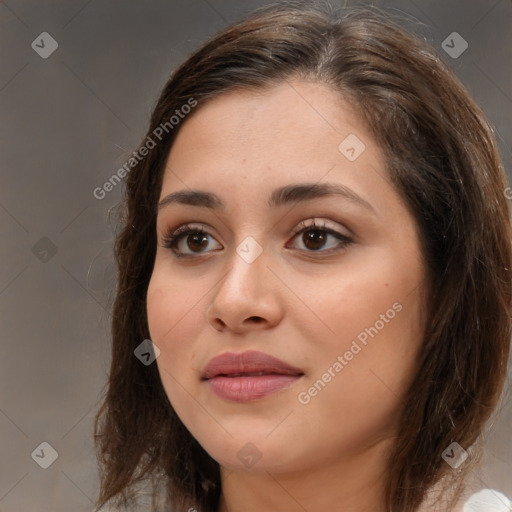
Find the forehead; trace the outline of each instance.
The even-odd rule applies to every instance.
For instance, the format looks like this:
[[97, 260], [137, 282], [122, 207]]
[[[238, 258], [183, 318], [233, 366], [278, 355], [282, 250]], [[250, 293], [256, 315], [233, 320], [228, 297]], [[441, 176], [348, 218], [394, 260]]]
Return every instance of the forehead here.
[[[262, 180], [275, 178], [279, 176], [288, 181], [302, 181], [319, 180], [334, 168], [348, 175], [362, 165], [383, 170], [383, 158], [368, 131], [358, 117], [353, 106], [347, 103], [338, 92], [325, 85], [314, 82], [285, 82], [260, 90], [235, 90], [224, 93], [209, 101], [183, 120], [180, 129], [169, 154], [164, 179], [164, 187], [169, 186], [175, 178], [174, 173], [196, 183], [215, 182], [219, 179], [246, 180], [254, 185]], [[361, 153], [357, 160], [350, 161], [340, 149], [346, 139], [356, 143], [356, 150]]]
[[[187, 139], [187, 146], [194, 145], [203, 151], [215, 149], [219, 154], [221, 149], [229, 148], [230, 154], [237, 154], [237, 149], [247, 154], [261, 152], [264, 148], [266, 156], [272, 154], [272, 148], [290, 146], [296, 154], [299, 143], [308, 147], [330, 148], [336, 152], [340, 137], [344, 132], [357, 131], [364, 138], [368, 138], [366, 131], [359, 123], [353, 108], [343, 100], [340, 94], [325, 85], [315, 82], [294, 82], [286, 81], [270, 87], [254, 90], [235, 90], [224, 93], [209, 101], [194, 112], [183, 124], [174, 145], [183, 145], [183, 139]], [[293, 156], [286, 152], [288, 158]]]

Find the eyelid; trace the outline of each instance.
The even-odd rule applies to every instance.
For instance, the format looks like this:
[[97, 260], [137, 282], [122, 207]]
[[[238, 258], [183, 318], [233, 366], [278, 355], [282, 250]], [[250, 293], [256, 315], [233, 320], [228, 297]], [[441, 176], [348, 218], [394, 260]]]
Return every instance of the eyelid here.
[[330, 227], [327, 221], [320, 218], [313, 217], [306, 220], [301, 221], [293, 231], [294, 236], [305, 228], [310, 228], [326, 230], [328, 232], [332, 234], [342, 236], [346, 238], [350, 238], [350, 234], [345, 234], [339, 231], [339, 228], [335, 227]]

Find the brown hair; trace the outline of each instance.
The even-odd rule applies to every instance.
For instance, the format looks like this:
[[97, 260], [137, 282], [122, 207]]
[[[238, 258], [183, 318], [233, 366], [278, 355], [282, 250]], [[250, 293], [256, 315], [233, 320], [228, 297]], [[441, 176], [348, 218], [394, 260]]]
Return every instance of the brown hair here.
[[[261, 89], [295, 77], [327, 84], [354, 105], [386, 156], [386, 166], [392, 183], [405, 200], [419, 227], [431, 290], [425, 336], [417, 362], [418, 368], [406, 397], [393, 455], [389, 458], [386, 488], [386, 511], [416, 511], [434, 485], [447, 480], [456, 484], [455, 501], [471, 463], [453, 471], [440, 455], [454, 440], [467, 449], [476, 445], [504, 387], [511, 332], [511, 230], [509, 205], [504, 195], [506, 181], [492, 127], [458, 79], [429, 46], [396, 24], [386, 13], [366, 8], [345, 9], [341, 16], [327, 4], [281, 2], [259, 10], [208, 41], [171, 75], [154, 109], [142, 147], [161, 125], [193, 97], [199, 109], [210, 99], [235, 88]], [[220, 493], [219, 466], [190, 434], [175, 413], [163, 389], [156, 363], [145, 367], [134, 355], [134, 349], [149, 336], [145, 300], [156, 252], [156, 216], [165, 162], [176, 134], [185, 121], [166, 132], [159, 143], [132, 168], [127, 179], [121, 229], [114, 244], [118, 276], [112, 323], [113, 343], [111, 369], [105, 398], [95, 420], [95, 438], [101, 470], [101, 486], [97, 507], [112, 501], [126, 508], [135, 498], [134, 486], [151, 478], [154, 500], [159, 485], [164, 485], [166, 505], [193, 506], [204, 512], [216, 510]], [[476, 451], [469, 459], [478, 460]]]

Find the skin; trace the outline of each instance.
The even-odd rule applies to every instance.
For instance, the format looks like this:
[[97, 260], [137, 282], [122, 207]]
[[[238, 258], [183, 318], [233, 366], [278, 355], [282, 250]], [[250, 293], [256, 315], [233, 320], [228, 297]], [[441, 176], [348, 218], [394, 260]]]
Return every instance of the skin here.
[[[404, 394], [415, 370], [415, 357], [422, 340], [426, 294], [425, 272], [415, 220], [386, 176], [384, 156], [356, 114], [338, 93], [319, 83], [294, 80], [254, 92], [240, 90], [222, 94], [194, 112], [183, 123], [167, 160], [160, 199], [177, 190], [199, 189], [217, 194], [227, 204], [224, 211], [174, 203], [159, 210], [157, 221], [158, 248], [147, 296], [147, 312], [151, 338], [161, 351], [156, 363], [168, 398], [186, 427], [221, 467], [222, 495], [218, 512], [342, 510], [346, 512], [381, 512], [385, 457], [391, 447]], [[229, 402], [214, 395], [200, 376], [209, 359], [226, 351], [239, 352], [261, 350], [303, 370], [304, 376], [289, 387], [251, 403]], [[373, 212], [338, 195], [272, 208], [266, 202], [274, 188], [301, 182], [344, 184], [371, 204]], [[363, 330], [374, 325], [396, 302], [403, 306], [353, 358], [305, 405], [297, 399], [327, 372]], [[209, 235], [204, 248], [183, 236], [179, 249], [194, 256], [191, 260], [179, 259], [162, 241], [166, 231], [187, 223], [201, 224]], [[354, 241], [343, 248], [332, 234], [316, 246], [293, 232], [301, 221], [310, 224], [314, 218]], [[364, 142], [365, 150], [352, 162], [337, 147], [351, 133]], [[258, 242], [264, 251], [249, 264], [235, 250], [248, 235]], [[237, 452], [249, 442], [260, 458], [251, 468], [237, 457]], [[321, 252], [335, 248], [328, 256]]]

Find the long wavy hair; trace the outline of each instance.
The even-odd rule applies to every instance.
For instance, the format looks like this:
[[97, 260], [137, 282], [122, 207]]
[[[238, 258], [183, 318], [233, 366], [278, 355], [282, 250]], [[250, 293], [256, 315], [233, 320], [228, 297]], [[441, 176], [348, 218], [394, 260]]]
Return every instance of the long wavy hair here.
[[[118, 276], [112, 313], [112, 361], [102, 405], [95, 418], [94, 431], [101, 482], [97, 508], [107, 503], [126, 508], [136, 503], [139, 484], [149, 483], [153, 510], [159, 502], [167, 509], [191, 506], [202, 512], [216, 512], [221, 489], [219, 466], [204, 450], [179, 419], [165, 394], [156, 364], [146, 366], [134, 356], [134, 349], [149, 336], [145, 299], [155, 259], [157, 206], [166, 159], [176, 136], [186, 117], [174, 126], [169, 119], [193, 100], [196, 112], [211, 99], [236, 88], [259, 90], [293, 79], [305, 79], [328, 85], [351, 103], [384, 153], [390, 180], [408, 206], [418, 226], [431, 289], [426, 330], [417, 361], [417, 371], [404, 401], [396, 440], [388, 465], [384, 508], [389, 512], [416, 512], [432, 489], [447, 481], [456, 502], [470, 467], [480, 458], [482, 432], [497, 406], [506, 378], [511, 335], [512, 239], [509, 204], [505, 196], [506, 180], [492, 126], [455, 75], [429, 44], [414, 36], [383, 11], [367, 8], [345, 8], [338, 11], [328, 4], [281, 2], [259, 9], [207, 41], [170, 75], [152, 113], [149, 127], [140, 148], [160, 134], [156, 146], [140, 157], [128, 174], [114, 250]], [[455, 471], [440, 456], [453, 441], [471, 452], [468, 461]]]

